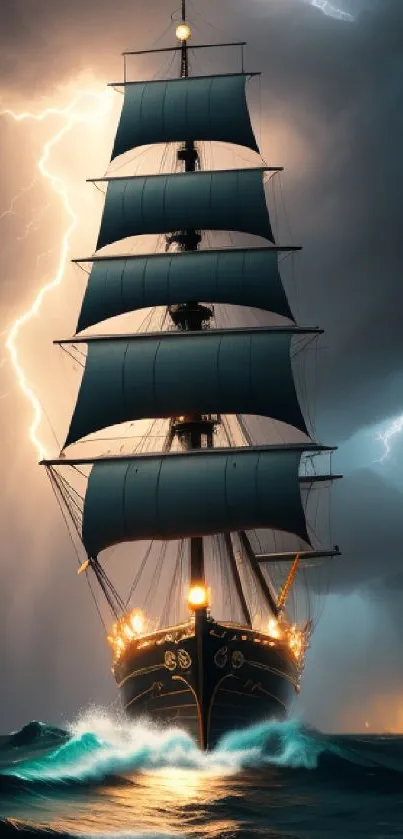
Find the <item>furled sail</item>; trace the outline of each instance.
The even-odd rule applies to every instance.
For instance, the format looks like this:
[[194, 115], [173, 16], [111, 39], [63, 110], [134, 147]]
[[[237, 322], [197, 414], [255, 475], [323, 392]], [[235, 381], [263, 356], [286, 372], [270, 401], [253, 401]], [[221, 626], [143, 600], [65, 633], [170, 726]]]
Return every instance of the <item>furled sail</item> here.
[[262, 176], [267, 167], [251, 169], [187, 172], [146, 176], [125, 177], [109, 179], [98, 241], [97, 250], [107, 245], [131, 236], [146, 234], [165, 233], [186, 229], [231, 230], [252, 234], [274, 241], [266, 202]]
[[252, 249], [216, 250], [139, 256], [100, 258], [93, 263], [77, 326], [77, 332], [115, 316], [147, 307], [172, 305], [197, 300], [208, 302], [248, 306], [270, 311], [285, 317], [293, 318], [279, 273], [277, 252], [269, 247]]
[[271, 528], [296, 534], [309, 543], [302, 503], [298, 471], [303, 446], [288, 447], [257, 447], [234, 449], [203, 449], [180, 453], [141, 455], [128, 458], [111, 458], [95, 462], [90, 473], [84, 505], [82, 535], [88, 556], [93, 557], [106, 548], [121, 542], [150, 539], [167, 540], [225, 532], [258, 528]]
[[87, 360], [76, 407], [66, 442], [66, 446], [95, 431], [130, 420], [175, 416], [192, 413], [258, 414], [286, 422], [307, 433], [295, 390], [291, 366], [290, 349], [293, 334], [305, 333], [297, 327], [277, 328], [230, 329], [207, 330], [199, 332], [175, 332], [142, 334], [127, 338], [89, 339]]
[[251, 124], [246, 99], [246, 74], [234, 74], [124, 83], [124, 102], [112, 154], [112, 159], [136, 147], [151, 144], [169, 142], [181, 142], [191, 140], [229, 142], [259, 151]]

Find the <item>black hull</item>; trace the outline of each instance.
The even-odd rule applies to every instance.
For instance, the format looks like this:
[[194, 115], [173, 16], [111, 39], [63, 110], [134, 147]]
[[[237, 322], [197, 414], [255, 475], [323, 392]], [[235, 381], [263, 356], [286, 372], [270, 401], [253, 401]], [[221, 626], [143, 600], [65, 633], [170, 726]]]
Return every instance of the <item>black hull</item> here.
[[129, 716], [142, 717], [184, 728], [197, 740], [202, 748], [212, 748], [225, 733], [236, 728], [243, 728], [270, 718], [284, 718], [298, 689], [298, 666], [286, 642], [270, 639], [266, 635], [246, 628], [215, 622], [200, 615], [196, 618], [197, 626], [190, 624], [165, 630], [130, 643], [114, 669], [114, 674], [120, 690], [124, 707]]

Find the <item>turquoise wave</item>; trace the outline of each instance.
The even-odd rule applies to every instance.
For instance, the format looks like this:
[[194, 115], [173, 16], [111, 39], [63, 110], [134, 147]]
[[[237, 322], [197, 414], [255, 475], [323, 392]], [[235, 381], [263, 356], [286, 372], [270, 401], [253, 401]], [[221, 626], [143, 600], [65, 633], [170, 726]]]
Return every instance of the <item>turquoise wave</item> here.
[[219, 773], [237, 773], [244, 769], [259, 768], [271, 765], [296, 770], [316, 770], [320, 763], [348, 762], [357, 766], [385, 768], [403, 772], [401, 747], [398, 754], [387, 749], [387, 738], [332, 737], [304, 727], [298, 720], [269, 721], [247, 729], [228, 733], [213, 751], [204, 754], [186, 732], [176, 728], [160, 729], [150, 723], [116, 719], [104, 712], [94, 711], [84, 715], [66, 731], [40, 723], [31, 723], [19, 731], [0, 739], [0, 777], [27, 782], [46, 783], [98, 783], [115, 776], [125, 776], [141, 771], [160, 770], [169, 767]]

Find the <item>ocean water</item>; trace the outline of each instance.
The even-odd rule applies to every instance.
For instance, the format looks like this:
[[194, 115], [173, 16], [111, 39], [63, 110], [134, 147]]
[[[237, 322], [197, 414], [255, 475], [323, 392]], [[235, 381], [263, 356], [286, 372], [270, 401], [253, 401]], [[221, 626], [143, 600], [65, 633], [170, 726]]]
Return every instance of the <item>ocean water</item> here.
[[211, 754], [202, 753], [186, 733], [177, 729], [162, 730], [146, 722], [130, 722], [93, 709], [64, 730], [33, 721], [17, 732], [0, 737], [0, 839], [95, 837], [142, 839], [263, 839], [318, 839], [322, 837], [384, 839], [403, 836], [403, 736], [329, 736], [307, 728], [295, 720], [272, 722], [228, 734]]

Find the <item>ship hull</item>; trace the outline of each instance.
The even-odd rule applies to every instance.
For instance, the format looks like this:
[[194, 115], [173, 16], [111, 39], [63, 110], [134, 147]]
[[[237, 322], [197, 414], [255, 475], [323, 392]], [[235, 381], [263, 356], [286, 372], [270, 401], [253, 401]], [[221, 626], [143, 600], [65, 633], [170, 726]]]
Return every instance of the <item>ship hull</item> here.
[[182, 727], [193, 736], [202, 748], [213, 748], [228, 731], [247, 727], [267, 719], [284, 718], [298, 689], [298, 669], [297, 664], [286, 643], [252, 630], [213, 621], [197, 615], [196, 624], [172, 628], [130, 643], [114, 669], [114, 674], [119, 687], [124, 708], [131, 717], [150, 719], [166, 725]]

